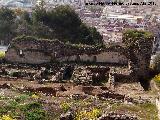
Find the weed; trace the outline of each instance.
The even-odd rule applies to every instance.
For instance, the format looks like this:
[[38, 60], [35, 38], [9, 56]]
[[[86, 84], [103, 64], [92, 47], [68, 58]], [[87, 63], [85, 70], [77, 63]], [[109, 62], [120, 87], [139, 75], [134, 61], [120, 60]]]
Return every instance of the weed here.
[[7, 109], [13, 110], [11, 109], [16, 109], [18, 107], [19, 103], [14, 100], [9, 101], [9, 104], [5, 107], [7, 107]]
[[1, 51], [0, 52], [0, 59], [4, 58], [5, 56], [5, 52]]
[[46, 112], [43, 110], [39, 109], [35, 109], [31, 111], [27, 111], [25, 114], [25, 119], [28, 120], [45, 120], [46, 118]]
[[29, 99], [29, 96], [24, 94], [24, 96], [22, 93], [22, 95], [15, 98], [16, 103], [17, 102], [21, 102], [27, 99], [28, 97]]
[[1, 120], [15, 120], [17, 119], [13, 119], [10, 115], [2, 115], [4, 116], [0, 117]]
[[34, 103], [30, 103], [23, 106], [21, 108], [22, 111], [26, 111], [34, 109], [41, 109], [42, 107], [42, 105], [41, 104], [37, 102], [32, 102]]
[[99, 117], [102, 113], [102, 111], [100, 109], [94, 108], [90, 111], [86, 111], [86, 110], [78, 112], [76, 115], [76, 120], [82, 120], [84, 118], [85, 119], [94, 120]]
[[31, 96], [33, 99], [38, 99], [40, 97], [38, 95], [34, 94]]
[[71, 105], [69, 103], [63, 102], [60, 104], [60, 108], [63, 109], [64, 112], [66, 112], [70, 109]]
[[160, 74], [159, 74], [157, 75], [153, 78], [153, 79], [160, 88]]
[[46, 113], [43, 109], [41, 104], [37, 102], [35, 102], [21, 106], [20, 110], [21, 108], [21, 112], [22, 110], [24, 115], [25, 115], [25, 119], [28, 120], [45, 120], [46, 118]]

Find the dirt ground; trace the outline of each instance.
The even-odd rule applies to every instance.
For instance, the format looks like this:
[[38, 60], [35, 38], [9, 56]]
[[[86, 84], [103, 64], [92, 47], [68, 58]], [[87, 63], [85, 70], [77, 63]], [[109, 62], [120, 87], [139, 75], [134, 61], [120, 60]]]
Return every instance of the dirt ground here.
[[[46, 87], [50, 87], [58, 91], [57, 94], [60, 96], [69, 96], [73, 94], [85, 94], [82, 89], [83, 87], [82, 85], [78, 85], [78, 86], [72, 83], [48, 83], [40, 84], [36, 81], [30, 81], [23, 79], [18, 79], [9, 81], [4, 78], [0, 78], [0, 85], [2, 85], [6, 83], [9, 84], [13, 85], [16, 88], [33, 88]], [[114, 87], [116, 88], [110, 88], [107, 84], [103, 86], [104, 87], [108, 87], [106, 88], [109, 89], [115, 92], [116, 93], [128, 96], [134, 98], [138, 98], [140, 97], [144, 99], [148, 99], [154, 103], [157, 96], [158, 95], [151, 90], [149, 91], [144, 91], [140, 84], [141, 83], [119, 83]], [[102, 86], [94, 86], [94, 93], [99, 93], [104, 91], [100, 89]], [[58, 89], [62, 86], [67, 90], [63, 91], [60, 91]]]
[[[101, 110], [101, 114], [112, 111], [115, 111], [119, 113], [129, 114], [133, 116], [137, 116], [140, 120], [158, 120], [157, 116], [158, 112], [154, 104], [156, 95], [153, 91], [144, 91], [142, 87], [141, 87], [139, 83], [128, 83], [130, 84], [125, 83], [116, 85], [115, 88], [110, 88], [107, 84], [102, 86], [104, 87], [103, 88], [114, 91], [114, 93], [116, 93], [120, 94], [134, 98], [138, 99], [140, 95], [142, 99], [148, 99], [153, 103], [137, 104], [123, 103], [109, 99], [100, 100], [91, 95], [85, 93], [83, 89], [84, 86], [80, 85], [76, 85], [72, 83], [48, 83], [40, 84], [36, 81], [30, 81], [23, 79], [16, 79], [0, 78], [0, 86], [2, 86], [6, 84], [12, 88], [6, 89], [8, 88], [1, 88], [0, 93], [0, 116], [4, 114], [8, 114], [14, 118], [18, 120], [25, 120], [27, 119], [23, 117], [27, 114], [26, 113], [22, 113], [20, 109], [19, 111], [19, 106], [17, 107], [13, 101], [14, 101], [18, 98], [22, 98], [25, 96], [27, 97], [22, 101], [21, 101], [17, 103], [23, 106], [24, 105], [29, 104], [32, 102], [38, 102], [42, 103], [43, 107], [47, 112], [47, 116], [48, 116], [47, 120], [59, 120], [61, 114], [65, 112], [70, 108], [72, 108], [77, 113], [77, 117], [80, 117], [80, 114], [85, 113], [84, 111], [88, 111], [89, 114], [91, 111], [96, 109]], [[32, 93], [28, 95], [28, 93], [24, 93], [18, 89], [31, 88], [29, 89], [34, 88], [34, 89], [38, 88], [42, 88], [43, 87], [54, 88], [52, 89], [57, 90], [56, 95], [47, 95], [47, 96], [41, 93]], [[104, 91], [101, 86], [94, 86], [94, 88], [93, 93], [98, 94], [98, 93], [102, 93]], [[8, 112], [3, 112], [3, 108], [4, 108], [9, 104], [12, 109]], [[72, 95], [74, 94], [78, 94], [82, 96], [80, 99], [76, 99]], [[87, 119], [85, 120], [90, 120], [89, 115], [89, 117], [84, 114], [83, 117]], [[84, 120], [81, 118], [75, 118], [75, 120]], [[63, 85], [64, 90], [60, 89]], [[13, 114], [15, 113], [12, 111], [16, 111], [17, 114]]]

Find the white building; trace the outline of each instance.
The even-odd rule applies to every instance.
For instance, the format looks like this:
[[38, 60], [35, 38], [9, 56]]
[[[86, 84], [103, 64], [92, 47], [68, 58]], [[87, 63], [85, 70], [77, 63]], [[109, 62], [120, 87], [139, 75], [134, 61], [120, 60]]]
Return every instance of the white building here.
[[118, 15], [112, 14], [108, 14], [105, 16], [102, 17], [112, 21], [117, 20], [121, 20], [119, 21], [124, 20], [128, 21], [126, 22], [137, 24], [138, 22], [142, 22], [144, 18], [142, 17], [144, 16], [135, 16], [127, 14]]
[[34, 6], [36, 0], [1, 0], [0, 3], [1, 1], [1, 5], [10, 7], [14, 7], [25, 8], [30, 8]]

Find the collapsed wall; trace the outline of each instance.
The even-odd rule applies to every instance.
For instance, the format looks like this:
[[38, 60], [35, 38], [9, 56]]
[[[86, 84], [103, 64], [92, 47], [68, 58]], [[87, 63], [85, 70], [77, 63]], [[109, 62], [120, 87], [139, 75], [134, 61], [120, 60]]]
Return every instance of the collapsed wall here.
[[90, 62], [109, 63], [126, 64], [128, 63], [128, 59], [123, 55], [120, 53], [121, 51], [120, 47], [116, 46], [106, 48], [104, 47], [96, 47], [84, 45], [83, 46], [70, 44], [66, 44], [61, 42], [57, 40], [40, 40], [32, 37], [28, 37], [22, 36], [24, 37], [17, 38], [13, 40], [12, 41], [6, 53], [5, 60], [9, 62], [28, 63], [33, 64], [37, 64], [46, 63], [54, 61], [64, 62], [68, 61], [69, 62]]

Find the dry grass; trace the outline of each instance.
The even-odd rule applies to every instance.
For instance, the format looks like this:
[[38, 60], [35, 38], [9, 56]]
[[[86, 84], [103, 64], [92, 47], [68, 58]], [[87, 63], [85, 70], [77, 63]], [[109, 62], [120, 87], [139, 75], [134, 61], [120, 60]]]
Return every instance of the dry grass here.
[[130, 105], [122, 104], [114, 105], [112, 108], [112, 110], [117, 111], [121, 111], [130, 113], [134, 114], [140, 118], [142, 120], [159, 120], [158, 117], [158, 111], [155, 105], [150, 103], [143, 103], [145, 104]]

